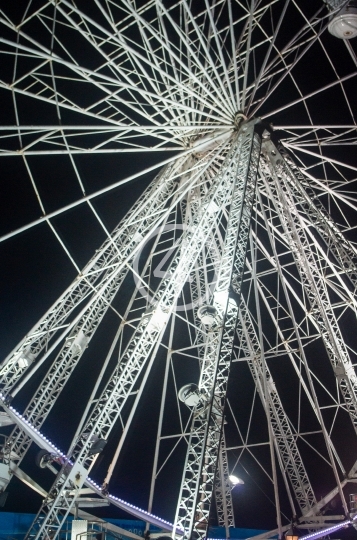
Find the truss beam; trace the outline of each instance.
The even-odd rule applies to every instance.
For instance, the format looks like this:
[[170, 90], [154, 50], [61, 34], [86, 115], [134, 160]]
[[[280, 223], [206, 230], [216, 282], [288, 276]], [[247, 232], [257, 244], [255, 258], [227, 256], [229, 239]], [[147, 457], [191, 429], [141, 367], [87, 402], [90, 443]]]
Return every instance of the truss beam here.
[[[83, 342], [89, 340], [92, 334], [92, 326], [96, 327], [102, 315], [102, 308], [106, 309], [109, 304], [113, 294], [113, 290], [117, 290], [127, 273], [127, 263], [132, 259], [144, 236], [149, 234], [151, 227], [159, 224], [162, 218], [176, 184], [171, 171], [177, 166], [173, 165], [167, 167], [148, 188], [135, 204], [123, 221], [113, 232], [76, 279], [44, 316], [32, 329], [9, 356], [4, 360], [0, 372], [0, 383], [2, 391], [7, 394], [11, 394], [14, 386], [34, 362], [39, 363], [39, 355], [45, 348], [46, 352], [41, 359], [42, 363], [62, 339], [68, 336], [66, 354], [73, 354], [73, 342], [77, 337], [79, 329], [88, 318], [88, 327]], [[90, 301], [64, 330], [62, 326], [69, 316], [89, 297]], [[58, 328], [62, 329], [59, 339], [53, 340], [59, 333]], [[96, 302], [98, 309], [92, 309]], [[82, 348], [79, 343], [78, 349]]]
[[[357, 433], [357, 378], [335, 315], [331, 305], [324, 279], [319, 268], [319, 255], [311, 249], [305, 230], [305, 225], [300, 216], [295, 212], [296, 202], [294, 196], [286, 179], [287, 174], [283, 159], [271, 145], [267, 145], [266, 150], [271, 169], [267, 168], [266, 173], [272, 177], [273, 183], [271, 187], [276, 209], [278, 213], [286, 235], [294, 249], [292, 251], [305, 291], [310, 303], [310, 312], [318, 327], [347, 408], [353, 425]], [[337, 236], [331, 234], [330, 245], [334, 245], [334, 251], [340, 259], [341, 250], [346, 254], [345, 244], [342, 244], [340, 249], [334, 240]], [[325, 224], [323, 220], [321, 229], [325, 231]]]
[[[209, 236], [216, 218], [215, 209], [224, 208], [230, 201], [235, 178], [235, 163], [240, 147], [236, 140], [231, 146], [225, 161], [206, 195], [201, 202], [200, 208], [189, 227], [183, 232], [180, 249], [174, 257], [166, 274], [167, 278], [162, 280], [152, 302], [152, 305], [143, 316], [118, 365], [97, 402], [96, 407], [87, 421], [79, 437], [74, 440], [69, 454], [74, 457], [72, 471], [77, 469], [81, 478], [85, 478], [94, 459], [90, 452], [93, 437], [106, 439], [110, 433], [148, 358], [152, 354], [155, 344], [159, 342], [178, 297], [204, 244]], [[49, 493], [49, 498], [45, 501], [28, 534], [37, 538], [47, 534], [52, 530], [56, 537], [74, 502], [73, 495], [67, 495], [69, 486], [73, 484], [73, 475], [62, 468]]]
[[205, 351], [198, 388], [198, 402], [193, 411], [193, 417], [179, 499], [176, 513], [175, 526], [185, 531], [184, 538], [190, 539], [193, 534], [202, 537], [207, 534], [208, 522], [223, 424], [223, 414], [238, 311], [237, 303], [229, 297], [231, 286], [239, 298], [243, 274], [252, 209], [254, 198], [261, 143], [261, 138], [255, 129], [255, 120], [242, 127], [239, 138], [240, 150], [237, 164], [232, 163], [234, 170], [234, 185], [224, 246], [214, 297], [213, 305], [217, 314], [217, 320], [208, 331], [205, 347]]
[[[283, 469], [288, 474], [296, 500], [304, 516], [316, 503], [315, 497], [297, 445], [295, 437], [277, 391], [274, 381], [263, 355], [254, 326], [243, 300], [241, 303], [237, 331], [241, 348], [245, 351], [249, 367], [264, 408], [267, 412], [273, 430], [275, 447], [280, 458]], [[267, 393], [263, 392], [266, 385]]]

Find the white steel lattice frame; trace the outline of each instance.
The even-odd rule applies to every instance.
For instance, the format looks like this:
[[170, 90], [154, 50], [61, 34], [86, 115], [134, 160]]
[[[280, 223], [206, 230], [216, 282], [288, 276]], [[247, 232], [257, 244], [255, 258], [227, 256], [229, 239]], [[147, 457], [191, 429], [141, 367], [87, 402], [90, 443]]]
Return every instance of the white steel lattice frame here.
[[206, 196], [203, 200], [198, 212], [193, 218], [193, 222], [184, 232], [180, 250], [175, 256], [154, 297], [153, 305], [144, 315], [118, 365], [97, 402], [94, 410], [84, 426], [80, 435], [74, 442], [70, 455], [74, 461], [73, 467], [67, 476], [64, 465], [49, 493], [49, 499], [45, 501], [28, 535], [35, 533], [37, 537], [47, 534], [52, 530], [59, 531], [62, 524], [67, 517], [77, 495], [75, 490], [71, 496], [64, 495], [73, 481], [72, 471], [78, 467], [84, 482], [84, 477], [94, 459], [88, 452], [92, 444], [93, 436], [106, 439], [117, 420], [124, 403], [130, 394], [146, 360], [153, 350], [163, 332], [164, 326], [157, 328], [153, 322], [157, 313], [164, 315], [166, 322], [175, 306], [176, 300], [192, 268], [202, 246], [208, 237], [215, 220], [215, 213], [207, 210], [212, 201], [217, 208], [225, 207], [230, 201], [235, 178], [236, 159], [241, 146], [235, 143], [229, 151], [225, 161]]
[[226, 443], [223, 428], [221, 438], [221, 443], [219, 451], [217, 469], [216, 473], [215, 496], [217, 515], [219, 525], [225, 528], [227, 537], [228, 539], [230, 536], [230, 528], [235, 527], [234, 511], [231, 491], [232, 489], [231, 481], [229, 479], [229, 467], [226, 447]]
[[[175, 177], [170, 174], [170, 166], [147, 190], [129, 213], [124, 222], [120, 224], [111, 236], [83, 270], [76, 280], [24, 339], [16, 349], [5, 359], [1, 372], [3, 393], [13, 388], [19, 378], [37, 357], [42, 350], [46, 349], [46, 357], [53, 350], [54, 345], [48, 346], [51, 339], [61, 330], [60, 338], [66, 336], [73, 337], [81, 330], [89, 341], [91, 333], [102, 318], [102, 310], [107, 309], [110, 304], [110, 299], [120, 286], [128, 269], [128, 264], [132, 259], [144, 235], [148, 235], [152, 227], [158, 225], [163, 214], [167, 212], [166, 205], [175, 184]], [[90, 308], [85, 307], [71, 324], [64, 326], [66, 319], [77, 306], [92, 293]], [[68, 357], [71, 344], [68, 340], [67, 345], [63, 355]], [[84, 329], [82, 319], [86, 320], [89, 327]], [[19, 359], [24, 361], [19, 364]], [[77, 352], [78, 357], [81, 351]]]
[[[187, 444], [193, 432], [177, 401], [180, 428], [174, 448], [163, 459], [160, 455], [170, 375], [177, 375], [174, 359], [187, 353], [199, 364], [202, 378], [210, 367], [207, 385], [211, 390], [215, 359], [223, 333], [225, 352], [222, 376], [215, 387], [215, 405], [204, 410], [213, 420], [191, 458], [194, 468], [201, 459], [201, 477], [190, 493], [189, 530], [202, 537], [208, 520], [212, 489], [216, 491], [218, 521], [228, 530], [234, 519], [228, 472], [243, 462], [223, 441], [232, 439], [231, 424], [235, 422], [246, 453], [254, 454], [254, 445], [242, 433], [238, 411], [228, 421], [227, 437], [221, 436], [227, 374], [235, 324], [249, 228], [250, 236], [244, 279], [243, 327], [238, 331], [241, 355], [233, 360], [247, 364], [268, 420], [271, 450], [274, 446], [293, 516], [297, 502], [303, 518], [313, 518], [337, 492], [347, 513], [343, 487], [355, 476], [357, 460], [351, 470], [340, 457], [333, 439], [338, 414], [348, 412], [356, 432], [356, 345], [344, 343], [343, 314], [356, 314], [356, 248], [350, 240], [355, 224], [348, 211], [357, 211], [354, 193], [356, 167], [351, 156], [336, 158], [335, 150], [356, 145], [356, 133], [350, 87], [357, 74], [357, 57], [351, 42], [329, 42], [326, 30], [331, 14], [320, 1], [313, 9], [293, 0], [203, 1], [196, 8], [185, 0], [170, 2], [150, 0], [139, 6], [128, 0], [94, 1], [92, 6], [67, 0], [44, 0], [36, 12], [28, 5], [21, 20], [16, 21], [0, 6], [0, 54], [3, 60], [14, 58], [10, 76], [0, 77], [0, 91], [11, 96], [15, 119], [0, 128], [0, 157], [22, 160], [43, 215], [2, 235], [1, 241], [13, 239], [20, 233], [46, 224], [79, 275], [75, 281], [6, 359], [0, 371], [5, 408], [21, 394], [38, 370], [43, 380], [22, 414], [38, 430], [50, 416], [70, 377], [86, 358], [85, 351], [101, 322], [111, 311], [118, 317], [117, 330], [99, 375], [107, 383], [101, 395], [96, 382], [68, 454], [76, 465], [63, 467], [44, 506], [48, 516], [36, 535], [57, 532], [96, 457], [86, 457], [93, 436], [107, 438], [117, 420], [123, 424], [123, 435], [103, 484], [106, 491], [160, 346], [168, 348], [149, 502], [152, 511], [156, 480], [179, 442]], [[235, 244], [238, 225], [229, 227], [231, 192], [219, 193], [219, 183], [236, 144], [236, 130], [242, 119], [259, 115], [276, 124], [283, 147], [279, 152], [272, 142], [265, 139], [259, 168], [257, 197], [239, 232], [238, 252], [233, 277], [231, 249]], [[301, 393], [306, 397], [326, 444], [326, 453], [321, 456], [333, 471], [335, 484], [318, 504], [298, 447], [303, 438], [318, 453], [300, 427], [300, 400], [298, 420], [284, 410], [279, 380], [272, 382], [272, 358], [284, 355], [292, 364]], [[164, 152], [165, 159], [87, 195], [78, 163], [79, 156], [119, 156]], [[56, 217], [85, 204], [107, 238], [83, 271], [58, 231]], [[82, 197], [49, 213], [32, 160], [43, 156], [62, 157], [69, 161]], [[111, 235], [95, 204], [96, 198], [163, 166], [160, 173]], [[339, 388], [335, 392], [311, 366], [307, 350], [314, 339], [325, 343]], [[307, 87], [299, 77], [299, 66], [319, 49], [332, 74], [323, 85]], [[224, 318], [219, 300], [232, 288], [225, 328], [205, 331], [196, 313], [200, 302], [212, 302]], [[339, 122], [314, 123], [314, 101], [337, 90], [347, 113]], [[35, 436], [19, 422], [7, 440], [3, 459], [20, 464]], [[140, 284], [123, 311], [113, 304], [131, 274]], [[158, 228], [159, 232], [142, 271], [137, 272], [132, 263]], [[24, 121], [23, 104], [27, 100], [55, 114]], [[324, 391], [335, 414], [331, 425], [325, 418], [316, 387]], [[165, 251], [170, 262], [159, 286], [155, 280], [155, 266]], [[275, 341], [265, 333], [264, 321], [255, 313], [260, 303], [276, 331]], [[73, 32], [92, 62], [81, 59], [65, 32]], [[179, 347], [173, 338], [180, 323], [186, 325], [188, 343]], [[348, 70], [335, 63], [332, 47], [349, 57]], [[254, 457], [269, 478], [277, 481], [272, 454], [270, 466]], [[175, 312], [178, 298], [191, 302], [194, 309]], [[287, 39], [280, 40], [280, 30], [290, 20], [295, 20]], [[122, 367], [105, 371], [114, 353]], [[183, 224], [188, 228], [178, 235], [169, 227]], [[70, 494], [62, 490], [68, 482], [78, 486]], [[223, 285], [212, 276], [215, 271], [226, 277]], [[214, 479], [220, 443], [219, 475]], [[276, 289], [267, 279], [268, 273], [276, 278]], [[167, 327], [172, 337], [166, 343], [164, 336]], [[275, 492], [275, 504], [279, 511], [279, 494]], [[130, 402], [131, 414], [122, 413]], [[140, 291], [154, 298], [152, 303]], [[176, 519], [176, 533], [182, 532]], [[48, 372], [42, 368], [51, 361]]]
[[[287, 473], [291, 483], [294, 494], [303, 516], [317, 503], [299, 451], [287, 416], [284, 410], [271, 374], [264, 360], [255, 329], [243, 300], [240, 307], [238, 328], [237, 332], [241, 348], [245, 350], [246, 357], [260, 397], [269, 414], [274, 436], [275, 445], [283, 468]], [[292, 508], [294, 512], [294, 503]]]
[[[340, 386], [347, 407], [353, 423], [356, 429], [357, 391], [357, 378], [334, 313], [332, 309], [323, 277], [319, 269], [319, 258], [323, 259], [320, 254], [315, 252], [310, 248], [309, 241], [305, 232], [305, 228], [299, 215], [294, 211], [296, 203], [287, 184], [278, 181], [284, 178], [284, 162], [275, 157], [279, 154], [270, 156], [270, 161], [273, 165], [272, 176], [275, 183], [274, 188], [276, 199], [281, 205], [276, 204], [286, 235], [294, 246], [293, 252], [310, 304], [310, 312], [316, 323], [323, 338], [326, 349]], [[333, 252], [337, 254], [341, 260], [340, 255], [346, 253], [343, 249], [346, 245], [342, 244], [340, 249], [338, 240], [330, 235], [328, 247], [336, 246]], [[345, 257], [341, 262], [345, 263]]]
[[[63, 348], [48, 372], [40, 384], [36, 392], [25, 411], [26, 416], [32, 423], [35, 427], [40, 427], [48, 415], [58, 396], [77, 364], [84, 351], [83, 348], [73, 351], [69, 350], [66, 363], [63, 357], [63, 350], [68, 349], [68, 341], [72, 338], [67, 338]], [[31, 443], [31, 439], [23, 432], [16, 427], [9, 437], [7, 443], [15, 453], [17, 457], [15, 462], [19, 465]], [[77, 323], [71, 334], [75, 336], [79, 335], [86, 338], [85, 343], [92, 336], [101, 320], [96, 319], [91, 321], [91, 333], [87, 332], [88, 320], [87, 311], [91, 314], [97, 306], [98, 301], [94, 299], [84, 313], [82, 317]], [[138, 293], [135, 293], [119, 325], [117, 336], [115, 341], [118, 341], [122, 333], [124, 324], [135, 301]], [[171, 227], [166, 219], [161, 226], [162, 229], [168, 228], [170, 232]], [[144, 279], [150, 262], [149, 260], [140, 279]], [[140, 240], [140, 234], [135, 233], [134, 236], [137, 234]], [[116, 291], [110, 293], [114, 296]], [[114, 286], [118, 284], [114, 281]], [[104, 307], [108, 307], [109, 303]]]
[[194, 411], [175, 522], [176, 526], [185, 531], [184, 538], [191, 538], [193, 532], [200, 536], [206, 535], [212, 495], [214, 489], [216, 469], [224, 417], [223, 412], [238, 311], [236, 301], [228, 299], [231, 285], [239, 298], [246, 253], [251, 214], [254, 197], [261, 142], [260, 137], [254, 130], [254, 122], [241, 128], [239, 153], [237, 157], [235, 185], [233, 191], [224, 247], [219, 270], [213, 305], [217, 312], [217, 321], [208, 332], [198, 388], [199, 400]]

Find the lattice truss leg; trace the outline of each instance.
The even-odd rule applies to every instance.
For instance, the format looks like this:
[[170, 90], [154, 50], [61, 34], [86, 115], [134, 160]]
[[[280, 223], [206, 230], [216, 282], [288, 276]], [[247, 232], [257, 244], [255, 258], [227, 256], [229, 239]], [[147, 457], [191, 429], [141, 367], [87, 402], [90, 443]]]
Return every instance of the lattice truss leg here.
[[[243, 125], [223, 152], [224, 161], [210, 168], [214, 158], [184, 160], [163, 170], [84, 270], [82, 274], [4, 362], [2, 369], [2, 403], [11, 416], [10, 402], [49, 357], [52, 364], [23, 414], [34, 430], [40, 428], [47, 417], [131, 268], [137, 280], [137, 288], [130, 300], [102, 369], [108, 379], [102, 391], [96, 384], [68, 452], [68, 458], [52, 455], [52, 463], [63, 464], [29, 534], [39, 537], [59, 532], [78, 497], [97, 456], [92, 450], [97, 442], [108, 439], [126, 404], [137, 387], [124, 430], [126, 436], [167, 327], [168, 349], [149, 506], [153, 504], [165, 412], [168, 377], [171, 370], [175, 322], [185, 320], [189, 325], [191, 344], [179, 352], [197, 359], [200, 372], [194, 405], [181, 429], [187, 433], [187, 451], [173, 533], [186, 537], [206, 535], [214, 490], [219, 522], [228, 530], [234, 523], [229, 472], [229, 448], [222, 432], [225, 415], [232, 414], [232, 403], [225, 404], [231, 360], [248, 365], [266, 417], [274, 483], [282, 476], [293, 514], [309, 522], [338, 490], [346, 506], [338, 468], [342, 466], [323, 417], [313, 373], [308, 367], [305, 341], [322, 340], [335, 373], [342, 405], [355, 423], [355, 375], [329, 295], [328, 285], [346, 302], [352, 302], [355, 280], [354, 251], [321, 207], [317, 207], [290, 159], [282, 156], [264, 132], [265, 140], [260, 151], [262, 127], [254, 121]], [[318, 504], [298, 446], [299, 432], [287, 415], [268, 365], [271, 354], [289, 356], [303, 391], [319, 426], [334, 473], [336, 487]], [[4, 458], [19, 466], [35, 436], [19, 422], [5, 442]], [[276, 329], [276, 344], [270, 343], [268, 352], [263, 318], [268, 314]], [[135, 255], [145, 241], [150, 242], [150, 252], [141, 268], [135, 262]], [[282, 264], [280, 259], [288, 255], [295, 262], [300, 291], [291, 283], [291, 262]], [[113, 469], [124, 442], [124, 436], [103, 483], [102, 494], [106, 495]], [[269, 291], [265, 276], [272, 273], [276, 275], [280, 294]], [[211, 305], [211, 320], [204, 323], [198, 307]], [[264, 222], [269, 243], [262, 242], [258, 229]], [[261, 257], [262, 252], [271, 269], [260, 272]], [[120, 361], [111, 368], [109, 361], [115, 349]], [[240, 437], [239, 415], [232, 416]], [[297, 320], [295, 302], [300, 306], [301, 320]], [[56, 347], [62, 340], [63, 346], [56, 355]], [[311, 308], [306, 312], [305, 295]], [[280, 494], [275, 490], [277, 508]], [[286, 244], [294, 248], [286, 252]]]
[[[348, 514], [347, 495], [356, 481], [357, 385], [357, 337], [356, 326], [357, 250], [347, 238], [351, 228], [346, 207], [356, 210], [345, 187], [356, 180], [345, 174], [344, 164], [322, 152], [339, 144], [356, 145], [355, 126], [312, 125], [308, 100], [326, 88], [307, 94], [294, 67], [319, 43], [328, 23], [324, 8], [306, 17], [297, 2], [203, 2], [196, 14], [193, 2], [132, 2], [94, 2], [97, 18], [70, 0], [48, 1], [35, 14], [29, 6], [20, 24], [14, 24], [0, 9], [0, 24], [6, 29], [0, 54], [16, 57], [9, 82], [0, 81], [0, 90], [10, 92], [17, 124], [5, 127], [0, 146], [2, 156], [21, 156], [44, 217], [2, 237], [2, 241], [45, 221], [78, 270], [52, 220], [63, 211], [47, 213], [30, 166], [32, 156], [67, 156], [83, 198], [67, 206], [63, 212], [85, 202], [107, 238], [68, 288], [0, 365], [1, 424], [5, 426], [1, 449], [0, 486], [3, 492], [14, 474], [41, 494], [43, 502], [26, 539], [56, 539], [88, 494], [97, 501], [111, 502], [138, 518], [162, 527], [175, 538], [209, 538], [211, 523], [223, 526], [229, 539], [231, 528], [244, 522], [244, 504], [231, 478], [234, 473], [259, 492], [273, 509], [279, 538], [292, 518], [305, 529], [321, 528], [328, 518], [339, 522]], [[160, 171], [113, 231], [109, 232], [91, 200], [116, 186], [86, 195], [75, 156], [168, 151], [161, 163], [125, 180]], [[144, 408], [150, 408], [153, 392], [159, 395], [151, 446], [152, 453], [145, 511], [119, 499], [114, 479], [130, 462], [130, 439]], [[62, 398], [79, 371], [86, 385], [86, 369], [103, 327], [112, 333], [106, 350], [102, 350], [85, 402], [79, 406], [78, 423], [67, 432], [58, 424], [57, 448], [45, 438]], [[266, 120], [298, 103], [305, 107], [309, 125], [279, 126], [286, 133], [282, 147], [275, 145], [270, 126], [256, 117], [261, 113]], [[20, 125], [22, 97], [56, 110], [56, 125]], [[53, 484], [47, 492], [25, 473], [34, 444], [43, 450], [38, 462]], [[355, 76], [356, 55], [345, 41], [354, 72], [335, 76], [326, 89], [339, 87], [353, 119], [344, 84]], [[94, 66], [81, 66], [67, 34], [68, 28], [83, 40]], [[291, 86], [298, 91], [296, 99], [265, 113], [264, 106], [276, 89], [290, 96]], [[301, 25], [285, 44], [278, 47], [280, 28], [301, 16]], [[48, 41], [41, 43], [30, 36], [32, 25], [40, 24]], [[336, 515], [324, 517], [333, 498], [337, 498]], [[339, 435], [342, 429], [351, 445], [349, 453]], [[78, 91], [78, 84], [95, 89], [94, 94]], [[163, 512], [170, 523], [152, 515]], [[330, 183], [331, 169], [340, 178]], [[305, 164], [302, 154], [316, 161]], [[71, 442], [62, 447], [64, 433]], [[64, 123], [66, 112], [74, 124]]]

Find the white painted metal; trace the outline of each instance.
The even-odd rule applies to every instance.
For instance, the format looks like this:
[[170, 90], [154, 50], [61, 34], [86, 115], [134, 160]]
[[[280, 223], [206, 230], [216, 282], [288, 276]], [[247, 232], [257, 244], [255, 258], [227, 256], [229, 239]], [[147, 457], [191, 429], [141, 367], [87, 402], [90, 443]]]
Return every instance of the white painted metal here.
[[[281, 461], [281, 467], [286, 472], [291, 483], [295, 498], [299, 505], [303, 516], [307, 513], [316, 502], [314, 494], [292, 431], [286, 414], [284, 410], [272, 376], [263, 357], [255, 330], [243, 300], [240, 306], [239, 321], [237, 329], [241, 347], [246, 349], [246, 357], [260, 397], [270, 419], [274, 435], [274, 442]], [[296, 515], [293, 499], [289, 496], [292, 507], [292, 514]]]
[[[83, 2], [44, 0], [35, 7], [29, 2], [21, 19], [15, 20], [5, 7], [0, 8], [0, 55], [4, 68], [0, 89], [12, 112], [0, 129], [0, 158], [22, 162], [38, 204], [40, 218], [31, 214], [2, 235], [0, 241], [16, 242], [19, 233], [48, 228], [79, 276], [5, 360], [0, 370], [4, 426], [16, 423], [3, 445], [2, 488], [9, 481], [9, 464], [20, 463], [32, 441], [72, 463], [62, 467], [30, 534], [42, 539], [58, 533], [83, 483], [104, 499], [142, 402], [161, 348], [167, 349], [148, 503], [150, 513], [154, 507], [157, 486], [181, 444], [187, 451], [175, 525], [168, 528], [179, 536], [206, 535], [212, 494], [215, 489], [218, 521], [227, 531], [236, 522], [228, 478], [233, 469], [248, 485], [255, 472], [245, 463], [251, 459], [270, 483], [268, 499], [274, 500], [279, 536], [287, 528], [280, 504], [288, 499], [291, 513], [307, 524], [337, 495], [346, 511], [345, 486], [356, 477], [357, 460], [352, 467], [339, 448], [338, 423], [346, 417], [357, 432], [356, 329], [357, 252], [353, 232], [356, 225], [355, 164], [351, 150], [356, 144], [356, 126], [353, 110], [357, 62], [352, 43], [334, 39], [327, 33], [332, 11], [343, 5], [337, 0], [318, 2], [315, 13], [302, 2], [274, 0], [204, 0], [200, 2], [152, 0], [138, 3], [127, 0]], [[102, 359], [99, 377], [91, 391], [68, 453], [62, 455], [38, 433], [55, 416], [54, 409], [75, 369], [84, 369], [96, 329], [111, 313], [117, 318], [116, 333]], [[107, 239], [82, 271], [61, 232], [55, 218], [86, 206]], [[97, 198], [161, 168], [161, 172], [111, 234], [94, 204]], [[104, 178], [99, 190], [86, 193], [79, 165], [81, 159], [149, 154], [159, 157], [133, 174], [119, 169], [109, 185]], [[68, 205], [55, 209], [49, 206], [35, 164], [49, 156], [70, 165], [76, 190]], [[247, 170], [256, 170], [259, 154], [239, 151], [238, 129], [251, 129], [257, 115], [275, 124], [283, 149], [265, 137], [258, 171], [256, 199], [243, 202], [243, 195], [255, 193]], [[108, 438], [119, 421], [123, 429], [106, 477], [94, 486], [86, 476], [97, 458], [88, 454], [95, 437]], [[239, 383], [250, 387], [238, 368], [245, 366], [255, 392], [245, 414], [225, 398], [231, 351]], [[180, 387], [198, 383], [201, 399], [192, 413], [178, 397]], [[20, 417], [8, 405], [21, 399], [36, 376], [43, 379]], [[317, 494], [309, 453], [326, 467], [326, 492]], [[305, 63], [326, 70], [326, 80], [311, 85], [301, 66]], [[182, 379], [181, 360], [190, 359], [200, 377]], [[291, 397], [286, 391], [275, 366], [280, 365], [294, 381]], [[124, 305], [117, 301], [132, 276], [137, 286]], [[317, 369], [310, 348], [315, 345], [328, 351]], [[236, 166], [243, 172], [240, 188], [232, 189]], [[133, 508], [134, 515], [160, 525], [160, 520]], [[269, 427], [262, 438], [252, 433], [261, 421]], [[347, 56], [341, 65], [334, 65], [335, 49]], [[203, 316], [201, 305], [215, 307], [212, 317]], [[111, 502], [130, 511], [130, 505], [109, 496]], [[330, 95], [340, 113], [324, 106]], [[346, 319], [351, 326], [351, 339], [346, 339]], [[321, 115], [315, 124], [317, 100]], [[354, 447], [354, 432], [348, 442]]]
[[230, 206], [226, 235], [214, 296], [213, 306], [217, 314], [216, 319], [209, 324], [198, 389], [200, 396], [199, 402], [193, 410], [193, 417], [175, 522], [177, 527], [185, 531], [184, 538], [191, 538], [192, 534], [203, 536], [207, 534], [208, 522], [213, 491], [224, 416], [223, 412], [233, 345], [238, 310], [236, 302], [229, 298], [231, 286], [239, 299], [247, 245], [260, 151], [260, 136], [254, 132], [255, 121], [242, 126], [238, 140], [239, 151], [236, 158], [236, 162], [232, 160], [232, 172], [234, 184]]
[[71, 540], [80, 540], [87, 537], [88, 525], [88, 524], [87, 520], [80, 519], [82, 520], [73, 520], [72, 523], [71, 536]]
[[[135, 383], [145, 363], [161, 336], [183, 286], [203, 245], [208, 237], [215, 221], [215, 213], [206, 210], [213, 200], [218, 208], [224, 208], [230, 201], [235, 179], [235, 161], [239, 155], [241, 145], [233, 144], [219, 173], [213, 180], [209, 191], [202, 201], [199, 210], [183, 234], [180, 249], [173, 260], [167, 273], [169, 277], [161, 281], [152, 303], [155, 309], [151, 307], [143, 313], [141, 320], [118, 365], [97, 402], [91, 416], [87, 421], [80, 435], [73, 443], [70, 453], [74, 460], [74, 465], [78, 464], [88, 470], [94, 458], [89, 452], [93, 435], [106, 439], [114, 426], [122, 408], [133, 389]], [[74, 497], [67, 494], [70, 483], [70, 477], [61, 470], [50, 492], [50, 496], [44, 503], [39, 514], [32, 527], [37, 537], [43, 535], [48, 528], [59, 530], [74, 502]], [[43, 512], [47, 516], [43, 520]], [[51, 499], [51, 492], [55, 494]]]
[[226, 443], [224, 433], [224, 429], [223, 427], [221, 438], [221, 443], [218, 457], [218, 461], [215, 484], [215, 496], [218, 522], [220, 526], [224, 527], [226, 531], [226, 537], [230, 539], [230, 529], [235, 527], [234, 511], [232, 497], [232, 483], [229, 477], [229, 466], [226, 447]]
[[[65, 340], [61, 350], [33, 396], [25, 411], [26, 417], [37, 427], [41, 426], [48, 415], [57, 398], [79, 361], [87, 345], [97, 328], [116, 293], [128, 272], [128, 264], [126, 264], [119, 275], [119, 281], [116, 277], [107, 287], [102, 288], [102, 282], [106, 282], [107, 277], [105, 274], [99, 286], [101, 294], [90, 297], [86, 307], [76, 318], [69, 336]], [[31, 438], [16, 427], [9, 437], [9, 443], [17, 456], [17, 463], [21, 462], [31, 442]], [[129, 236], [133, 242], [140, 243], [143, 239], [141, 232], [135, 229]], [[122, 265], [122, 260], [114, 260], [110, 263], [106, 262], [106, 267], [109, 267], [112, 273]], [[95, 266], [95, 270], [88, 274], [96, 279], [101, 275], [99, 267]], [[116, 231], [117, 238], [125, 238], [127, 234], [123, 228]], [[77, 282], [74, 282], [70, 294], [75, 297]], [[123, 330], [123, 324], [119, 324], [118, 340]], [[85, 347], [76, 347], [76, 339], [78, 343], [85, 341]], [[149, 207], [149, 224], [152, 218], [152, 207]], [[165, 175], [162, 181], [168, 186]], [[164, 223], [167, 227], [167, 210]], [[180, 195], [180, 189], [173, 199]], [[144, 216], [143, 221], [147, 222], [147, 216]], [[191, 187], [195, 184], [193, 177]], [[135, 301], [135, 294], [131, 304]], [[121, 321], [126, 319], [125, 314]], [[184, 190], [185, 183], [181, 186]], [[75, 301], [73, 307], [77, 306]], [[15, 393], [19, 390], [17, 386]]]
[[[319, 254], [315, 254], [313, 250], [308, 247], [308, 240], [300, 216], [292, 213], [291, 209], [296, 208], [296, 203], [288, 186], [284, 181], [285, 172], [284, 163], [278, 153], [271, 146], [267, 151], [269, 155], [269, 161], [272, 165], [272, 176], [275, 182], [274, 187], [278, 211], [285, 229], [285, 233], [294, 247], [293, 252], [310, 304], [310, 312], [318, 326], [340, 387], [344, 396], [345, 402], [355, 429], [357, 421], [357, 378], [334, 313], [329, 301], [327, 289], [324, 283], [324, 277], [319, 268]], [[350, 269], [347, 274], [351, 274], [353, 281], [356, 267], [348, 256], [354, 255], [354, 250], [350, 249], [351, 255], [343, 249], [345, 245], [330, 233], [328, 247], [333, 246], [333, 251], [344, 264], [350, 264]], [[315, 219], [319, 216], [316, 211]], [[320, 217], [323, 226], [324, 222]]]
[[[81, 330], [88, 338], [91, 334], [91, 326], [101, 320], [101, 311], [110, 305], [110, 298], [119, 287], [127, 272], [127, 263], [130, 262], [143, 236], [151, 230], [151, 226], [159, 224], [174, 184], [169, 168], [160, 175], [157, 182], [153, 184], [137, 203], [123, 222], [118, 227], [69, 288], [9, 356], [4, 362], [1, 371], [1, 387], [5, 392], [15, 384], [23, 373], [38, 356], [41, 351], [46, 348], [45, 358], [54, 347], [50, 341], [59, 332], [61, 338], [72, 335], [72, 339], [79, 331], [81, 318], [88, 319], [89, 329]], [[63, 327], [68, 315], [91, 294], [91, 301], [70, 324]], [[65, 354], [74, 356], [71, 350], [71, 339], [66, 344]], [[75, 356], [82, 351], [77, 350]]]

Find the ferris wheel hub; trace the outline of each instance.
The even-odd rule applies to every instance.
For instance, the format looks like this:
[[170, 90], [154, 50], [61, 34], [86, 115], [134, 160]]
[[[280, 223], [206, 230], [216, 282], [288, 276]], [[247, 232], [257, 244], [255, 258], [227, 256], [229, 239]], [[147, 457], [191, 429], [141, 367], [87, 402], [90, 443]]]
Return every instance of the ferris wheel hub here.
[[239, 128], [242, 122], [248, 120], [248, 118], [243, 112], [239, 111], [240, 112], [237, 112], [234, 118], [234, 124], [236, 128]]
[[204, 153], [208, 151], [212, 150], [217, 147], [224, 142], [229, 139], [232, 133], [232, 129], [226, 128], [224, 129], [218, 129], [209, 134], [204, 135], [196, 140], [192, 143], [192, 147], [199, 153]]

